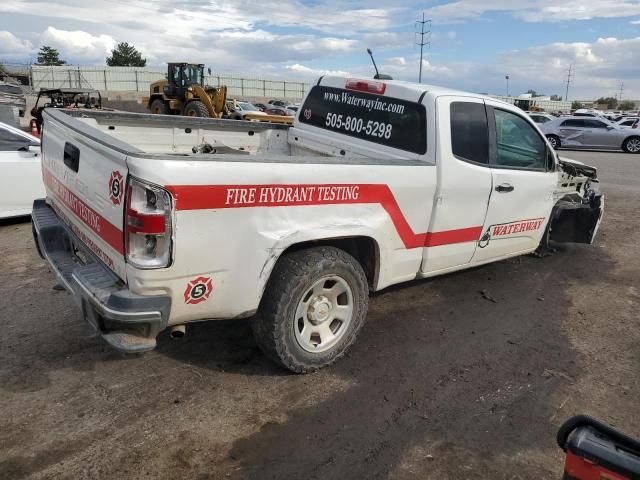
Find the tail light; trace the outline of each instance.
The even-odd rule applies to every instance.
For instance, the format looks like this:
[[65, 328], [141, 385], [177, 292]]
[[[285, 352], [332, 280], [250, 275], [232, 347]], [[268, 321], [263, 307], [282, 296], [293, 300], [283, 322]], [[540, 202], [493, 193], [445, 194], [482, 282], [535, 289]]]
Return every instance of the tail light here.
[[348, 79], [344, 87], [349, 90], [353, 90], [383, 95], [386, 89], [386, 84], [382, 82], [366, 80], [354, 79]]
[[143, 269], [165, 268], [171, 264], [172, 235], [171, 212], [171, 198], [168, 192], [161, 188], [147, 184], [135, 179], [130, 179], [128, 188], [127, 197], [125, 231], [125, 240], [128, 263]]

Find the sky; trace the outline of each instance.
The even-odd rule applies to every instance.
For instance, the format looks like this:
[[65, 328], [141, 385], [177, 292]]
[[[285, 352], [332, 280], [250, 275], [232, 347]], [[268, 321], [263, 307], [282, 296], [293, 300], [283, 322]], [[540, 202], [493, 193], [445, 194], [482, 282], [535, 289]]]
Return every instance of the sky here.
[[188, 61], [206, 64], [213, 72], [242, 74], [311, 81], [321, 75], [334, 74], [370, 77], [374, 72], [365, 48], [372, 48], [380, 71], [399, 79], [417, 82], [420, 62], [416, 19], [431, 19], [430, 45], [425, 46], [421, 82], [481, 93], [506, 95], [508, 74], [510, 94], [519, 94], [531, 89], [544, 94], [565, 96], [567, 69], [573, 68], [568, 99], [592, 99], [603, 96], [621, 96], [626, 99], [640, 99], [640, 0], [461, 0], [449, 1], [375, 0], [85, 0], [1, 0], [0, 5], [0, 61], [7, 63], [35, 62], [40, 45], [56, 47], [68, 64], [105, 65], [105, 58], [118, 42], [132, 43], [147, 59], [147, 66], [165, 70], [167, 61]]

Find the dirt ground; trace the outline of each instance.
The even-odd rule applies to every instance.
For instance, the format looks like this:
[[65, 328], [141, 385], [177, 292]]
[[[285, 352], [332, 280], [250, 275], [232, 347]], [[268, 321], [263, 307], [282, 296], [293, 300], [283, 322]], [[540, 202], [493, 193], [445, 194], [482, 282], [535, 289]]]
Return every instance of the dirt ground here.
[[[248, 321], [212, 322], [191, 326], [181, 342], [162, 336], [157, 350], [143, 356], [122, 356], [91, 335], [67, 293], [53, 290], [53, 276], [34, 250], [29, 222], [5, 222], [0, 225], [0, 249], [4, 254], [0, 269], [0, 478], [67, 479], [93, 478], [284, 479], [468, 479], [561, 478], [563, 458], [553, 439], [560, 423], [576, 413], [589, 413], [640, 437], [640, 321], [637, 316], [640, 296], [640, 156], [619, 153], [568, 152], [564, 155], [598, 166], [606, 199], [606, 215], [595, 246], [570, 245], [546, 259], [524, 257], [386, 290], [372, 297], [367, 324], [351, 352], [337, 365], [307, 376], [291, 375], [274, 366], [255, 348]], [[495, 299], [495, 303], [482, 297], [482, 289]]]

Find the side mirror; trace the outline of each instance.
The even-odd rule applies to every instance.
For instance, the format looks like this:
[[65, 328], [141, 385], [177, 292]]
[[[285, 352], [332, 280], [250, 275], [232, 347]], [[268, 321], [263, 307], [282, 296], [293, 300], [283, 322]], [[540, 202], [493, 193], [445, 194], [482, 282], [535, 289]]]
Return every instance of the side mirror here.
[[41, 146], [39, 145], [35, 145], [31, 144], [33, 145], [29, 145], [28, 150], [29, 152], [36, 153], [41, 153]]
[[607, 125], [606, 128], [607, 130], [611, 130], [615, 128], [614, 127], [610, 125]]

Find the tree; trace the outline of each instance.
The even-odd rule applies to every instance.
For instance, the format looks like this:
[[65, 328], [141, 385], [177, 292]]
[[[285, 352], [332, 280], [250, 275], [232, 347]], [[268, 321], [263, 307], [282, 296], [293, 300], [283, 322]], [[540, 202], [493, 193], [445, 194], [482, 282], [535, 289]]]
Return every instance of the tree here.
[[550, 99], [553, 101], [562, 101], [562, 96], [560, 96], [556, 94], [552, 95], [551, 94]]
[[634, 102], [627, 100], [623, 101], [621, 101], [618, 105], [619, 109], [624, 111], [633, 110], [636, 108], [636, 104]]
[[543, 96], [535, 91], [536, 90], [530, 89], [526, 91], [527, 94], [531, 94], [532, 97]]
[[580, 109], [584, 107], [582, 103], [576, 100], [575, 100], [572, 102], [571, 109], [574, 110]]
[[126, 42], [121, 42], [111, 52], [111, 56], [106, 58], [106, 62], [108, 66], [129, 66], [142, 67], [146, 66], [146, 59], [142, 57], [141, 53], [132, 45], [130, 45]]
[[606, 104], [608, 109], [615, 109], [618, 103], [617, 99], [613, 97], [600, 97], [602, 98], [597, 99], [595, 103], [598, 104]]
[[66, 64], [66, 62], [60, 59], [60, 54], [57, 49], [53, 48], [49, 46], [41, 46], [39, 53], [38, 51], [37, 62], [40, 65], [57, 66]]

